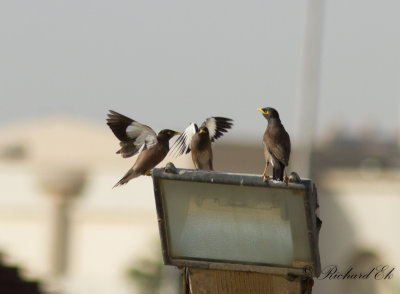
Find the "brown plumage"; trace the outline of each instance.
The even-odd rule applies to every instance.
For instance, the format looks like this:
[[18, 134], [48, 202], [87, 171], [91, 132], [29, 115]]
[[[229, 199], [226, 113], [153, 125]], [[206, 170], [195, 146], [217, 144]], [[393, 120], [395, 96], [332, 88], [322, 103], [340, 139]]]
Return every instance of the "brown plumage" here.
[[287, 182], [287, 178], [286, 167], [288, 166], [289, 162], [290, 153], [291, 149], [290, 138], [280, 120], [278, 112], [273, 108], [268, 107], [258, 109], [268, 121], [268, 125], [263, 138], [264, 149], [264, 153], [266, 164], [263, 174], [263, 181], [267, 180], [268, 176], [266, 174], [269, 164], [271, 164], [273, 168], [273, 179]]
[[190, 146], [191, 149], [192, 159], [196, 169], [207, 170], [213, 170], [213, 157], [210, 138], [208, 129], [205, 127], [201, 127], [199, 131], [193, 135]]
[[120, 141], [121, 149], [116, 152], [121, 155], [123, 158], [130, 157], [138, 153], [140, 154], [133, 166], [114, 187], [125, 184], [130, 180], [144, 174], [150, 174], [152, 169], [165, 158], [169, 150], [169, 140], [175, 135], [177, 135], [181, 133], [166, 129], [162, 130], [157, 134], [149, 127], [131, 119], [114, 111], [110, 110], [108, 114], [107, 123], [115, 135]]
[[203, 123], [199, 129], [195, 123], [191, 123], [187, 129], [180, 135], [174, 144], [171, 149], [175, 154], [180, 155], [184, 153], [189, 153], [191, 150], [192, 159], [196, 169], [207, 170], [213, 170], [213, 156], [211, 143], [215, 140], [222, 136], [224, 132], [231, 128], [232, 124], [232, 119], [221, 117], [209, 117]]

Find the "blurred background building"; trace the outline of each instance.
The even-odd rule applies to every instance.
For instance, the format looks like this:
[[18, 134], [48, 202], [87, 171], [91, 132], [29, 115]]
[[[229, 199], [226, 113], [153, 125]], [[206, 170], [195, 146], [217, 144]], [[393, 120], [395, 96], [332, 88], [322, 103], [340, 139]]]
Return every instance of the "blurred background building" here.
[[[147, 279], [160, 282], [161, 293], [178, 293], [178, 273], [160, 266], [161, 259], [151, 177], [141, 177], [120, 188], [111, 189], [114, 184], [131, 165], [131, 160], [123, 160], [113, 153], [118, 147], [114, 136], [105, 126], [73, 118], [53, 117], [1, 129], [1, 170], [2, 196], [0, 200], [0, 247], [8, 264], [21, 266], [26, 279], [42, 280], [42, 289], [54, 293], [140, 293], [148, 284]], [[378, 142], [374, 138], [374, 132], [350, 138], [338, 131], [334, 136], [321, 141], [312, 152], [311, 177], [318, 185], [323, 224], [320, 241], [322, 265], [338, 265], [343, 271], [352, 266], [366, 272], [373, 267], [383, 264], [395, 267], [400, 259], [398, 248], [400, 241], [394, 225], [398, 219], [397, 209], [400, 204], [400, 154], [396, 139]], [[259, 174], [264, 167], [262, 144], [241, 144], [222, 140], [214, 145], [215, 165], [219, 170]], [[396, 293], [399, 289], [399, 279], [396, 273], [391, 281], [316, 281], [314, 293], [362, 293], [366, 284], [371, 293]], [[174, 161], [177, 166], [192, 168], [189, 155]], [[144, 272], [151, 276], [143, 278]], [[62, 197], [71, 198], [62, 202]]]
[[[9, 264], [21, 266], [26, 276], [41, 280], [44, 288], [53, 293], [135, 293], [132, 289], [135, 280], [130, 281], [129, 272], [137, 266], [146, 261], [162, 261], [158, 239], [158, 229], [151, 177], [139, 177], [133, 184], [121, 188], [111, 189], [114, 185], [132, 165], [132, 160], [123, 160], [114, 153], [118, 148], [118, 144], [110, 131], [103, 126], [71, 118], [52, 117], [0, 130], [1, 142], [1, 172], [0, 225], [1, 229], [0, 248]], [[153, 269], [143, 268], [144, 273]], [[185, 159], [179, 163], [185, 165]]]
[[[255, 109], [266, 106], [275, 107], [292, 139], [293, 150], [290, 169], [317, 182], [323, 223], [320, 238], [321, 266], [337, 265], [342, 272], [352, 266], [364, 272], [382, 264], [397, 268], [391, 280], [317, 280], [313, 293], [399, 293], [400, 238], [397, 230], [400, 189], [400, 54], [400, 1], [307, 0], [294, 2], [276, 1], [203, 1], [199, 3], [172, 0], [164, 3], [136, 1], [6, 1], [0, 3], [0, 30], [2, 38], [0, 77], [0, 236], [1, 265], [28, 281], [41, 280], [40, 287], [49, 293], [72, 294], [178, 293], [177, 272], [159, 265], [161, 260], [151, 178], [141, 177], [118, 189], [111, 188], [133, 164], [132, 159], [123, 159], [114, 153], [118, 148], [118, 142], [105, 124], [105, 115], [108, 109], [114, 109], [152, 127], [157, 131], [163, 128], [182, 130], [192, 121], [199, 123], [209, 116], [233, 117], [235, 125], [229, 133], [217, 141], [214, 148], [216, 170], [262, 174], [264, 162], [261, 140], [267, 122]], [[192, 167], [190, 156], [173, 160], [179, 167]], [[29, 287], [38, 287], [34, 281]]]
[[[357, 136], [348, 137], [344, 133], [338, 132], [332, 137], [326, 138], [316, 145], [311, 155], [310, 177], [317, 183], [320, 208], [320, 214], [323, 222], [320, 234], [320, 250], [322, 269], [335, 264], [342, 274], [352, 268], [354, 273], [369, 273], [375, 266], [388, 265], [387, 274], [393, 267], [396, 274], [400, 257], [398, 249], [400, 239], [396, 233], [395, 224], [398, 218], [397, 210], [400, 204], [400, 154], [398, 145], [395, 137], [390, 140], [376, 141], [377, 133], [361, 134]], [[398, 293], [400, 289], [400, 277], [394, 273], [392, 280], [375, 280], [373, 277], [367, 280], [331, 280], [327, 279], [315, 280], [314, 293]], [[261, 146], [219, 145], [214, 148], [217, 166], [223, 166], [223, 170], [236, 171], [240, 170], [247, 173], [259, 173], [263, 168], [260, 159], [262, 152]], [[296, 167], [291, 165], [289, 170], [297, 171]]]

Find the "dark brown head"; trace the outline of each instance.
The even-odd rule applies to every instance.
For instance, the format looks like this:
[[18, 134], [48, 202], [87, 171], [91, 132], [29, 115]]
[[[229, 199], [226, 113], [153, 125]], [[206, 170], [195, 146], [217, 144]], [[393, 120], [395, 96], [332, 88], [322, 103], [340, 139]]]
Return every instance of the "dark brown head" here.
[[178, 132], [168, 129], [164, 129], [160, 131], [157, 136], [157, 139], [163, 141], [169, 141], [172, 137], [176, 135], [180, 135], [182, 133]]
[[259, 110], [268, 121], [272, 118], [280, 121], [279, 115], [277, 111], [273, 108], [269, 107], [264, 107], [266, 108], [258, 108], [258, 112]]
[[198, 133], [200, 137], [209, 137], [209, 131], [207, 127], [202, 125], [199, 129]]

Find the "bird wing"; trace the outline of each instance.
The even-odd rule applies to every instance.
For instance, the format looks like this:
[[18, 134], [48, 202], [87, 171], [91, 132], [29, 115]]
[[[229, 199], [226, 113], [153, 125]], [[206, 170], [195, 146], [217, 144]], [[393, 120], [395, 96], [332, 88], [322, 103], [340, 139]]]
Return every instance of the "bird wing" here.
[[222, 136], [224, 132], [226, 132], [231, 128], [233, 124], [233, 120], [228, 118], [222, 117], [209, 117], [211, 118], [207, 118], [203, 123], [202, 126], [206, 126], [209, 132], [209, 134], [211, 142], [212, 142]]
[[122, 157], [130, 157], [147, 148], [154, 146], [157, 142], [157, 135], [148, 125], [144, 125], [117, 112], [110, 110], [108, 114], [107, 120], [107, 124], [115, 135], [120, 141], [121, 149], [116, 153], [122, 155]]
[[269, 152], [274, 156], [282, 163], [286, 166], [288, 165], [291, 147], [290, 140], [290, 138], [287, 132], [283, 129], [280, 133], [270, 133], [271, 140], [267, 140], [267, 147]]
[[174, 143], [171, 148], [171, 154], [173, 154], [173, 156], [179, 156], [185, 153], [189, 153], [191, 149], [190, 148], [191, 142], [193, 135], [197, 133], [198, 131], [198, 127], [195, 123], [191, 123], [185, 130], [178, 138]]

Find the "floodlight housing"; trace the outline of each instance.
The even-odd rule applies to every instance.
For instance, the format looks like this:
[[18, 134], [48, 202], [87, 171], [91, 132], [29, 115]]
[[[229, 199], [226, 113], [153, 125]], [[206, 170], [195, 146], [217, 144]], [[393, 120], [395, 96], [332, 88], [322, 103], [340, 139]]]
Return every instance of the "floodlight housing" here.
[[319, 231], [316, 210], [318, 206], [316, 189], [311, 180], [304, 179], [299, 183], [286, 183], [274, 181], [263, 182], [262, 177], [258, 175], [237, 174], [211, 171], [184, 169], [177, 169], [173, 167], [165, 169], [154, 169], [152, 174], [164, 264], [182, 267], [195, 267], [279, 274], [287, 274], [312, 277], [319, 275], [321, 270], [318, 246], [318, 237]]

